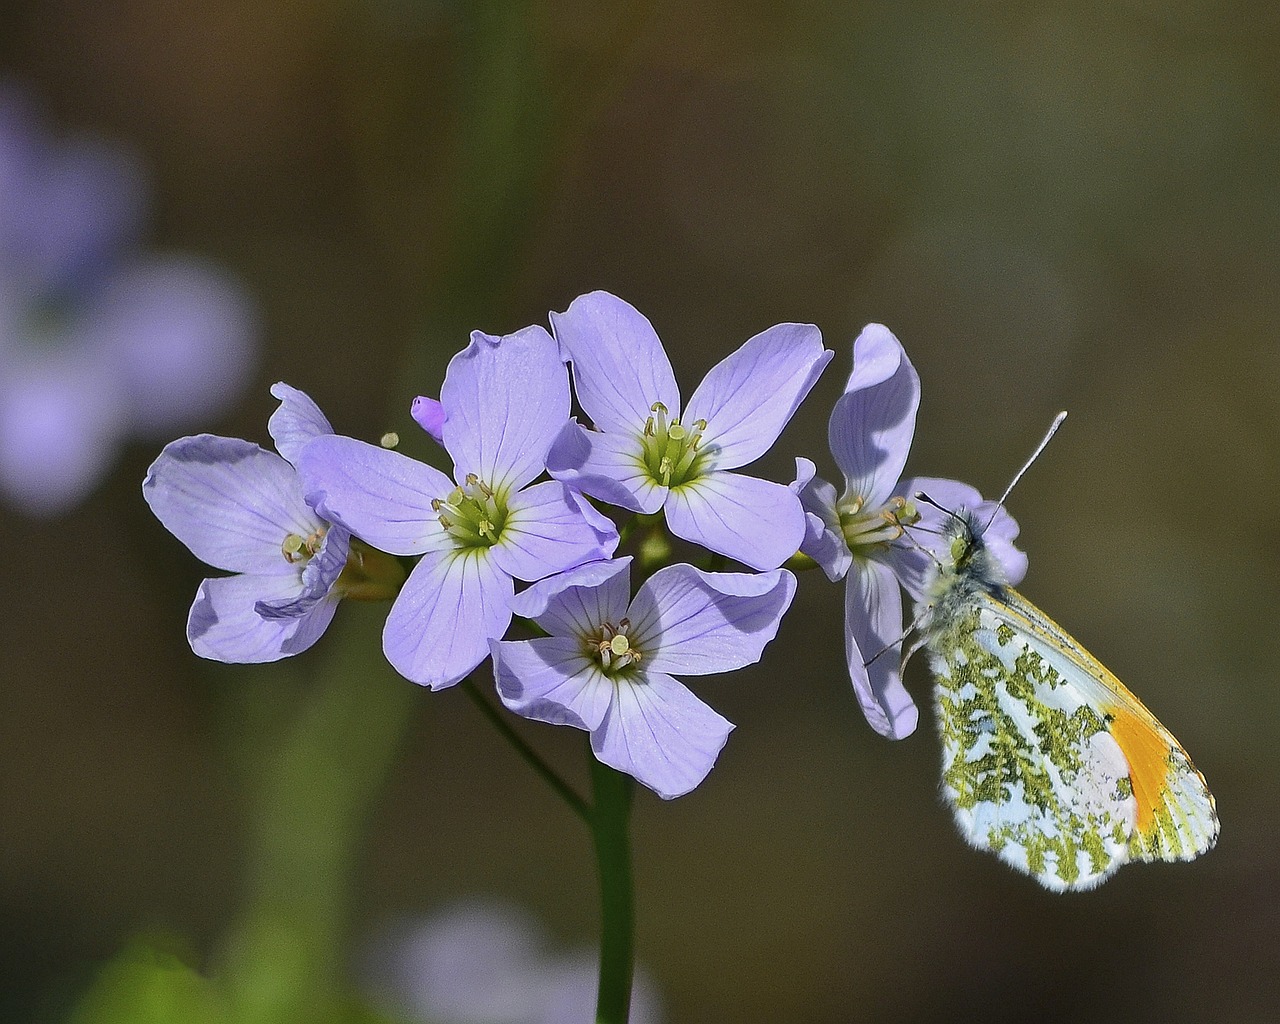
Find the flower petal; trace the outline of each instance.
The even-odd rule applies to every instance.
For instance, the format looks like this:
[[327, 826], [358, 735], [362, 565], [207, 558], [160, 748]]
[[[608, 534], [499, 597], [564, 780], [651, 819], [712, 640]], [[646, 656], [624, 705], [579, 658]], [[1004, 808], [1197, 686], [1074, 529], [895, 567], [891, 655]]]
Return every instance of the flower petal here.
[[583, 513], [578, 500], [566, 485], [557, 481], [545, 481], [512, 495], [508, 504], [508, 518], [503, 526], [499, 542], [492, 548], [492, 556], [503, 571], [521, 580], [533, 581], [586, 562], [610, 558], [617, 546], [619, 537], [611, 521], [607, 532], [598, 530], [598, 519], [590, 522]]
[[627, 613], [630, 596], [630, 555], [619, 559], [587, 563], [536, 583], [513, 598], [512, 609], [515, 614], [532, 620], [553, 636], [580, 638], [596, 634], [603, 623], [617, 624]]
[[881, 324], [868, 324], [854, 343], [854, 367], [842, 396], [837, 401], [828, 424], [830, 448], [847, 482], [846, 493], [861, 495], [868, 504], [879, 505], [890, 497], [905, 465], [913, 436], [920, 396], [919, 378], [897, 339]]
[[776, 568], [799, 549], [805, 534], [805, 518], [799, 499], [786, 485], [729, 472], [712, 472], [671, 490], [665, 505], [668, 526], [673, 534], [760, 570]]
[[246, 574], [228, 577], [207, 579], [201, 584], [189, 615], [187, 633], [193, 652], [202, 657], [227, 663], [258, 663], [274, 661], [304, 651], [313, 645], [331, 621], [338, 603], [336, 599], [320, 600], [298, 616], [265, 618], [254, 610], [260, 602], [282, 603], [297, 595], [300, 585], [296, 576], [263, 576]]
[[637, 434], [643, 427], [654, 403], [663, 402], [672, 418], [679, 415], [680, 395], [670, 362], [651, 323], [630, 304], [606, 292], [597, 291], [576, 298], [565, 313], [550, 313], [553, 332], [565, 358], [572, 362], [575, 392], [579, 403], [598, 431]]
[[433, 499], [444, 498], [455, 489], [452, 481], [438, 470], [396, 452], [340, 435], [329, 435], [310, 442], [299, 459], [298, 469], [308, 503], [327, 519], [341, 523], [362, 540], [383, 551], [401, 556], [452, 549], [454, 545], [431, 504]]
[[271, 394], [282, 403], [268, 420], [268, 430], [279, 453], [289, 462], [296, 467], [302, 448], [315, 438], [334, 433], [330, 423], [313, 400], [305, 393], [281, 381], [271, 386]]
[[559, 725], [567, 725], [590, 731], [599, 727], [613, 699], [615, 685], [600, 671], [600, 666], [585, 655], [581, 642], [573, 637], [553, 636], [526, 641], [491, 641], [495, 681], [503, 704], [510, 710], [527, 718]]
[[835, 353], [824, 349], [819, 328], [806, 324], [779, 324], [753, 337], [710, 370], [689, 401], [682, 420], [686, 425], [705, 419], [708, 425], [704, 433], [717, 469], [733, 469], [752, 462], [768, 451]]
[[408, 577], [389, 614], [383, 631], [383, 649], [388, 660], [406, 679], [439, 690], [457, 683], [489, 655], [488, 640], [501, 637], [511, 621], [512, 578], [501, 571], [485, 553], [473, 549], [466, 551], [435, 551], [426, 553]]
[[345, 528], [335, 525], [329, 528], [319, 548], [302, 570], [300, 592], [291, 598], [259, 600], [255, 606], [255, 611], [264, 618], [295, 618], [309, 611], [316, 603], [325, 599], [345, 568], [350, 546], [350, 535]]
[[846, 577], [845, 614], [846, 659], [855, 694], [870, 725], [881, 735], [900, 740], [915, 731], [918, 721], [918, 710], [901, 681], [899, 667], [901, 650], [889, 647], [901, 640], [903, 631], [902, 602], [898, 583], [891, 568], [874, 561], [859, 561]]
[[281, 546], [289, 533], [307, 537], [327, 525], [305, 504], [297, 473], [283, 458], [245, 440], [202, 434], [170, 442], [149, 469], [143, 484], [144, 497], [158, 519], [204, 563], [231, 571], [296, 577], [296, 570], [285, 560]]
[[797, 494], [805, 511], [806, 529], [799, 551], [816, 561], [833, 583], [847, 574], [852, 561], [852, 555], [843, 534], [836, 507], [837, 497], [835, 487], [821, 478], [816, 478], [816, 467], [809, 459], [796, 457], [796, 478], [790, 486], [792, 491]]
[[705, 779], [734, 726], [696, 697], [678, 680], [659, 672], [649, 672], [616, 685], [616, 699], [603, 725], [592, 734], [592, 748], [600, 761], [630, 775], [665, 799], [672, 799], [688, 793]]
[[641, 586], [628, 610], [633, 645], [643, 652], [645, 670], [686, 674], [703, 674], [735, 670], [758, 661], [765, 646], [775, 637], [782, 617], [793, 599], [797, 580], [790, 572], [781, 569], [759, 574], [737, 573], [707, 573], [683, 563], [661, 569]]
[[411, 416], [428, 435], [439, 444], [443, 445], [443, 427], [446, 417], [442, 404], [438, 401], [425, 396], [417, 396], [411, 404]]
[[563, 429], [547, 457], [547, 469], [554, 478], [605, 502], [637, 512], [651, 514], [661, 508], [669, 490], [653, 479], [643, 460], [643, 448], [637, 435], [589, 431], [571, 420]]
[[455, 464], [455, 477], [460, 484], [471, 472], [496, 490], [518, 490], [543, 472], [549, 447], [570, 417], [569, 377], [554, 340], [543, 327], [532, 326], [500, 338], [473, 331], [469, 346], [451, 359], [440, 394], [445, 416], [440, 435]]

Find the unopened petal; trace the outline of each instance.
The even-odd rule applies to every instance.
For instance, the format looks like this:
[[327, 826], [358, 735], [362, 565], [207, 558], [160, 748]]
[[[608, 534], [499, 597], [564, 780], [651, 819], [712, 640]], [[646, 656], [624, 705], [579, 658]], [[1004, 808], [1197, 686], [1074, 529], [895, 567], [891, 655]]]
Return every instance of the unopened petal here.
[[555, 341], [543, 327], [532, 326], [500, 338], [473, 331], [469, 346], [450, 361], [439, 399], [446, 417], [440, 429], [443, 442], [455, 463], [455, 476], [460, 484], [470, 472], [495, 489], [514, 491], [526, 485], [543, 472], [549, 447], [570, 417], [570, 396], [568, 375]]
[[729, 472], [712, 472], [671, 490], [665, 505], [667, 524], [673, 534], [759, 570], [775, 569], [799, 550], [805, 534], [804, 514], [798, 497], [785, 485]]
[[730, 671], [758, 662], [765, 646], [775, 637], [781, 620], [795, 595], [796, 579], [789, 571], [781, 570], [758, 574], [738, 573], [707, 573], [683, 563], [659, 570], [640, 587], [628, 611], [633, 644], [644, 653], [644, 668], [659, 672], [700, 674]]
[[318, 438], [305, 447], [298, 466], [307, 500], [324, 518], [341, 523], [359, 538], [382, 551], [403, 556], [452, 548], [453, 544], [440, 522], [440, 513], [432, 508], [432, 500], [448, 498], [455, 484], [442, 472], [399, 453], [344, 436], [336, 435]]
[[709, 773], [734, 726], [691, 693], [681, 682], [660, 672], [646, 672], [641, 680], [621, 682], [616, 689], [617, 697], [604, 724], [592, 734], [592, 748], [600, 761], [633, 777], [665, 799], [674, 799], [696, 788]]
[[753, 337], [710, 370], [689, 401], [683, 417], [685, 425], [706, 420], [705, 436], [714, 450], [713, 465], [719, 469], [733, 469], [752, 462], [768, 451], [835, 353], [824, 349], [819, 328], [808, 324], [779, 324]]
[[663, 402], [670, 418], [679, 415], [680, 395], [670, 363], [652, 324], [630, 304], [606, 292], [597, 291], [576, 298], [565, 313], [550, 313], [553, 330], [565, 358], [572, 362], [574, 386], [578, 401], [598, 431], [635, 434], [643, 428], [654, 403]]
[[510, 710], [527, 718], [559, 725], [567, 725], [590, 731], [599, 727], [613, 699], [614, 685], [600, 670], [599, 665], [586, 656], [581, 643], [575, 638], [553, 636], [526, 641], [491, 641], [496, 686], [503, 703]]
[[512, 578], [500, 570], [483, 552], [436, 551], [425, 554], [406, 581], [389, 614], [383, 631], [383, 649], [388, 660], [406, 679], [439, 690], [457, 683], [489, 655], [488, 640], [501, 637], [511, 621]]
[[170, 442], [151, 466], [143, 483], [144, 497], [159, 520], [200, 559], [210, 565], [231, 571], [279, 575], [294, 571], [283, 555], [282, 544], [290, 533], [306, 538], [326, 525], [306, 505], [296, 472], [283, 458], [247, 441], [204, 434]]
[[847, 663], [855, 694], [869, 724], [881, 735], [894, 739], [904, 738], [915, 731], [918, 721], [918, 710], [899, 678], [900, 648], [896, 646], [903, 634], [902, 603], [898, 582], [889, 567], [873, 562], [859, 562], [846, 576], [845, 629]]
[[443, 406], [439, 401], [425, 396], [414, 397], [411, 407], [411, 416], [428, 435], [439, 444], [444, 445], [443, 426], [446, 418]]

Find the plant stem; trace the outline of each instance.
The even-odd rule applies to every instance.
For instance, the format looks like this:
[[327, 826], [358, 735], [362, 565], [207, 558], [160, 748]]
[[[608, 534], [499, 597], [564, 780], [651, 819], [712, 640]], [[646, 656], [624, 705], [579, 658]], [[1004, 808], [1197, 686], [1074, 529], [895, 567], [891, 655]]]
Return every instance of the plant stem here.
[[634, 968], [634, 907], [630, 844], [628, 830], [634, 780], [598, 761], [588, 749], [595, 805], [590, 819], [600, 884], [602, 916], [599, 984], [596, 1024], [624, 1024], [628, 1021]]
[[475, 685], [469, 676], [461, 685], [463, 689], [489, 721], [516, 751], [533, 769], [565, 802], [576, 815], [590, 826], [592, 825], [592, 810], [578, 793], [551, 768], [513, 728], [507, 720], [489, 702]]

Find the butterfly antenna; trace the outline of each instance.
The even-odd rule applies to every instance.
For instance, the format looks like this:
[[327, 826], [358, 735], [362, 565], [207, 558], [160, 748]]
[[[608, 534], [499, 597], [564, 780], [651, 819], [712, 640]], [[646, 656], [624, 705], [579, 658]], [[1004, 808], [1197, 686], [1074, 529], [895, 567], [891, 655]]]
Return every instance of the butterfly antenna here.
[[1067, 412], [1065, 410], [1058, 413], [1041, 441], [1027, 461], [1015, 475], [1003, 493], [984, 528], [989, 528], [1011, 492], [1023, 476], [1039, 457], [1055, 434], [1067, 416]]

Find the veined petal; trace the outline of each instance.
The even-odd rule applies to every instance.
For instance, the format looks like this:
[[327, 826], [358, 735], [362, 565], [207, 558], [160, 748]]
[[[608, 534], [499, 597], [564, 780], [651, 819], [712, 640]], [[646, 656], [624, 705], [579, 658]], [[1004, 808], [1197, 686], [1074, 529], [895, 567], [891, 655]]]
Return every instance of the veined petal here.
[[424, 396], [414, 397], [411, 407], [411, 416], [428, 435], [439, 444], [443, 445], [443, 427], [446, 417], [442, 404], [437, 400]]
[[568, 725], [589, 731], [598, 728], [608, 710], [614, 695], [614, 685], [585, 653], [581, 642], [577, 638], [554, 636], [526, 641], [490, 641], [495, 680], [502, 703], [510, 710], [527, 718], [559, 725]]
[[678, 680], [659, 672], [648, 672], [616, 685], [616, 699], [603, 725], [592, 734], [592, 748], [600, 761], [633, 777], [665, 799], [674, 799], [694, 789], [706, 777], [734, 726], [696, 697]]
[[880, 324], [868, 324], [854, 344], [854, 367], [843, 395], [837, 400], [828, 424], [830, 449], [847, 482], [847, 493], [861, 495], [870, 504], [880, 505], [891, 496], [905, 464], [913, 436], [920, 396], [919, 377], [895, 336]]
[[307, 562], [301, 573], [300, 592], [291, 598], [258, 600], [254, 610], [264, 618], [295, 618], [306, 613], [318, 602], [326, 598], [345, 567], [349, 550], [350, 535], [345, 528], [335, 525], [329, 528], [318, 550]]
[[313, 400], [307, 394], [283, 382], [276, 382], [270, 389], [272, 396], [278, 399], [281, 404], [268, 420], [268, 430], [279, 453], [290, 463], [296, 467], [302, 448], [315, 438], [334, 433], [330, 423]]
[[435, 551], [426, 553], [410, 574], [393, 605], [383, 629], [383, 648], [388, 661], [406, 678], [435, 690], [451, 686], [463, 678], [489, 655], [488, 640], [503, 636], [511, 620], [510, 604], [514, 589], [511, 577], [501, 571], [485, 553], [474, 549], [467, 551]]
[[553, 480], [534, 485], [512, 495], [508, 503], [508, 517], [503, 526], [499, 542], [490, 550], [495, 562], [508, 574], [525, 581], [537, 580], [582, 563], [609, 558], [618, 545], [618, 533], [610, 522], [608, 532], [602, 533], [584, 514], [575, 496], [565, 484]]
[[816, 467], [809, 459], [796, 457], [796, 478], [791, 485], [792, 491], [797, 494], [805, 511], [806, 529], [799, 551], [814, 559], [833, 583], [847, 574], [853, 558], [843, 533], [836, 508], [837, 494], [834, 485], [816, 477]]
[[553, 636], [580, 638], [596, 634], [603, 623], [617, 624], [626, 615], [630, 598], [630, 555], [614, 560], [590, 562], [536, 583], [513, 598], [512, 609], [515, 614], [532, 620]]
[[776, 568], [799, 549], [805, 535], [805, 518], [799, 499], [786, 485], [729, 472], [713, 472], [698, 477], [690, 483], [671, 489], [665, 504], [667, 524], [673, 534], [760, 570]]
[[873, 561], [861, 561], [846, 576], [845, 624], [846, 656], [854, 692], [869, 723], [879, 734], [894, 739], [902, 739], [914, 732], [918, 721], [918, 710], [901, 681], [899, 669], [900, 650], [887, 648], [901, 639], [903, 630], [901, 593], [893, 571], [886, 566]]
[[296, 617], [264, 618], [254, 610], [259, 602], [286, 602], [298, 593], [300, 584], [296, 576], [264, 576], [245, 574], [228, 577], [207, 579], [201, 584], [189, 615], [187, 633], [193, 652], [202, 657], [227, 663], [258, 663], [274, 661], [304, 651], [313, 645], [331, 621], [338, 603], [335, 599], [317, 601]]
[[715, 469], [733, 469], [752, 462], [768, 451], [835, 353], [824, 349], [819, 328], [806, 324], [779, 324], [753, 337], [710, 370], [689, 401], [682, 420], [686, 425], [705, 419], [708, 425], [704, 434], [713, 451]]
[[454, 488], [453, 482], [439, 470], [395, 452], [345, 436], [331, 435], [310, 442], [299, 459], [298, 469], [308, 503], [327, 519], [341, 523], [356, 536], [382, 551], [400, 556], [450, 549], [454, 546], [431, 505], [433, 499], [447, 497]]
[[550, 313], [553, 332], [565, 358], [572, 362], [575, 391], [580, 405], [598, 431], [635, 434], [643, 428], [654, 403], [663, 402], [671, 418], [679, 415], [680, 395], [671, 364], [651, 323], [630, 304], [606, 292], [597, 291], [576, 298], [565, 313]]
[[628, 610], [633, 645], [643, 652], [645, 670], [686, 674], [703, 674], [735, 670], [758, 661], [765, 646], [775, 637], [782, 617], [793, 599], [797, 580], [790, 572], [781, 569], [759, 574], [735, 573], [707, 573], [683, 563], [661, 569], [641, 586]]
[[[926, 582], [938, 560], [945, 554], [940, 548], [942, 532], [951, 512], [967, 509], [975, 512], [979, 524], [991, 523], [983, 533], [983, 541], [999, 563], [1010, 586], [1017, 586], [1026, 575], [1028, 556], [1014, 545], [1020, 526], [1002, 507], [998, 509], [995, 502], [985, 501], [977, 489], [965, 483], [944, 478], [916, 477], [903, 480], [894, 491], [915, 503], [921, 519], [892, 548], [885, 560], [895, 571], [901, 584], [915, 600], [923, 599]], [[943, 508], [938, 508], [926, 502], [915, 500], [915, 495], [922, 492]]]
[[306, 538], [326, 525], [305, 503], [297, 474], [283, 458], [245, 440], [202, 434], [177, 440], [167, 445], [149, 469], [143, 484], [144, 497], [158, 519], [202, 561], [219, 568], [232, 571], [297, 577], [282, 553], [282, 543], [291, 532]]
[[471, 472], [496, 490], [516, 491], [536, 478], [544, 469], [549, 448], [569, 418], [570, 398], [568, 375], [553, 337], [542, 327], [531, 326], [500, 338], [473, 331], [469, 346], [450, 360], [439, 399], [446, 415], [440, 430], [444, 445], [454, 460], [456, 480], [461, 484]]
[[571, 420], [564, 428], [553, 445], [547, 459], [547, 471], [555, 478], [602, 501], [637, 512], [649, 514], [661, 509], [669, 489], [655, 481], [643, 461], [643, 449], [639, 434], [620, 434], [589, 431]]

